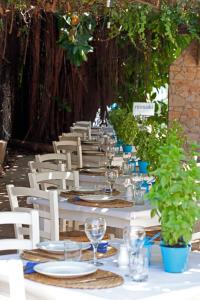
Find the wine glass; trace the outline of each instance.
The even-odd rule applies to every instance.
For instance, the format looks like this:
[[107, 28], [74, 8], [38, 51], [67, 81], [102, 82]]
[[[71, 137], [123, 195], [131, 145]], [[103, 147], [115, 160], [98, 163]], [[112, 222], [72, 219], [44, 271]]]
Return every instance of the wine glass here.
[[113, 158], [115, 154], [115, 149], [114, 145], [111, 144], [107, 147], [106, 152], [106, 156], [109, 162], [109, 169], [111, 167]]
[[103, 265], [103, 263], [98, 262], [97, 259], [96, 255], [99, 242], [101, 241], [105, 233], [106, 229], [106, 223], [105, 219], [100, 217], [98, 218], [94, 218], [90, 217], [92, 218], [87, 218], [85, 222], [85, 232], [87, 236], [91, 243], [92, 243], [94, 256], [93, 257], [93, 261], [92, 263], [97, 266]]
[[105, 173], [106, 179], [107, 177], [107, 182], [109, 183], [110, 187], [110, 191], [112, 194], [113, 190], [113, 187], [116, 180], [118, 176], [118, 171], [116, 170], [108, 169]]

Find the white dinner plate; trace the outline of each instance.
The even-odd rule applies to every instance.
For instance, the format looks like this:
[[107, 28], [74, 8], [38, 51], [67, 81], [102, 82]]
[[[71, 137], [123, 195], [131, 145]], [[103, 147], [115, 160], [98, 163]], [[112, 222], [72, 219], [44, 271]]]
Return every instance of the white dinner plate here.
[[99, 191], [102, 189], [98, 189], [86, 187], [80, 187], [78, 188], [77, 188], [73, 191], [76, 192], [87, 192], [87, 193]]
[[61, 278], [67, 277], [69, 278], [83, 276], [90, 274], [91, 274], [97, 271], [97, 268], [93, 265], [88, 263], [82, 262], [73, 262], [61, 261], [57, 261], [55, 262], [51, 262], [41, 263], [34, 266], [34, 270], [39, 273], [45, 275], [52, 277]]
[[[61, 253], [64, 252], [64, 241], [46, 241], [47, 242], [42, 242], [38, 244], [37, 245], [38, 248], [45, 251], [57, 253]], [[77, 250], [77, 244], [80, 245], [82, 250], [86, 250], [86, 249], [90, 248], [90, 244], [89, 243], [75, 242], [73, 243], [70, 239], [66, 240], [65, 241], [69, 242], [68, 245], [68, 251], [73, 251]]]
[[80, 196], [81, 201], [82, 200], [89, 201], [93, 202], [92, 201], [96, 202], [94, 201], [111, 201], [116, 199], [116, 197], [107, 195], [82, 195], [84, 196]]

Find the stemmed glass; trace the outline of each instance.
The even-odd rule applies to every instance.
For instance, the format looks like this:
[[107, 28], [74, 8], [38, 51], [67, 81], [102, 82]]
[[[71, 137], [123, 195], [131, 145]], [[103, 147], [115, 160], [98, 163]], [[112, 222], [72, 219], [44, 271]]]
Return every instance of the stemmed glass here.
[[109, 162], [109, 169], [111, 167], [113, 158], [115, 154], [115, 149], [114, 145], [111, 144], [107, 147], [106, 152], [106, 156]]
[[85, 232], [87, 236], [91, 243], [92, 243], [94, 256], [93, 257], [93, 261], [92, 263], [97, 266], [103, 265], [103, 263], [98, 262], [97, 259], [96, 255], [99, 242], [101, 241], [105, 233], [106, 229], [106, 222], [104, 218], [87, 218], [85, 222]]
[[107, 182], [109, 183], [110, 187], [110, 191], [112, 194], [113, 190], [113, 187], [116, 180], [118, 176], [118, 172], [117, 170], [109, 169], [105, 172], [106, 179], [107, 177]]

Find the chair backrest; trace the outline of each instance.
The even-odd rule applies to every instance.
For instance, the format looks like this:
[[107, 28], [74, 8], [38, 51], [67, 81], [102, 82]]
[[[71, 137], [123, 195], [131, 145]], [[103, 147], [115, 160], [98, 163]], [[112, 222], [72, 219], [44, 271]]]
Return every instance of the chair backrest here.
[[85, 133], [86, 132], [70, 132], [66, 133], [62, 133], [62, 135], [60, 136], [65, 137], [81, 137], [79, 138], [84, 139]]
[[36, 248], [36, 246], [39, 241], [39, 218], [38, 211], [32, 209], [32, 210], [22, 212], [16, 211], [8, 211], [0, 212], [0, 224], [8, 224], [19, 225], [23, 224], [25, 225], [29, 225], [29, 235], [30, 235], [29, 239], [23, 239], [23, 236], [19, 236], [17, 233], [16, 238], [6, 239], [0, 239], [0, 250], [5, 250], [16, 249], [14, 250], [31, 249]]
[[[71, 160], [71, 155], [75, 156], [76, 157], [76, 161], [75, 163], [77, 168], [82, 168], [82, 150], [80, 137], [75, 138], [77, 139], [73, 139], [62, 141], [54, 141], [53, 143], [54, 151], [57, 153], [65, 153], [66, 156], [67, 154], [68, 160]], [[71, 165], [68, 169], [70, 169]], [[70, 163], [69, 164], [70, 166]]]
[[76, 121], [73, 126], [88, 127], [92, 128], [91, 127], [91, 121]]
[[0, 260], [0, 283], [1, 287], [0, 294], [0, 300], [24, 300], [26, 299], [25, 294], [25, 288], [23, 270], [23, 264], [21, 260], [17, 259], [14, 259], [10, 260]]
[[57, 164], [57, 165], [62, 163], [66, 165], [66, 169], [68, 169], [69, 171], [71, 164], [71, 158], [70, 154], [68, 157], [66, 154], [60, 153], [47, 153], [49, 154], [35, 155], [35, 161], [38, 162], [47, 162]]
[[41, 162], [29, 161], [28, 164], [31, 172], [34, 173], [40, 172], [57, 171], [66, 171], [66, 164], [59, 163], [57, 164], [52, 163], [48, 162]]
[[59, 141], [67, 141], [72, 140], [73, 141], [77, 141], [77, 137], [78, 138], [82, 139], [81, 138], [79, 134], [78, 136], [73, 134], [72, 132], [70, 135], [62, 135], [58, 137], [59, 139]]
[[73, 126], [75, 127], [70, 127], [70, 132], [84, 133], [84, 139], [88, 139], [91, 140], [91, 128], [89, 127]]
[[[53, 190], [49, 191], [43, 191], [38, 189], [25, 187], [16, 187], [13, 185], [8, 185], [6, 186], [9, 198], [11, 209], [13, 211], [25, 211], [30, 210], [27, 208], [19, 207], [19, 203], [18, 201], [19, 197], [32, 197], [36, 198], [45, 199], [49, 201], [49, 210], [44, 211], [40, 210], [40, 206], [33, 206], [39, 210], [40, 228], [40, 238], [44, 239], [55, 240], [59, 240], [59, 224], [58, 201], [58, 195], [57, 191]], [[21, 238], [27, 233], [25, 228], [22, 228], [22, 225], [18, 224], [19, 225], [15, 225], [15, 231], [16, 237]], [[51, 225], [45, 227], [44, 224], [46, 222]]]
[[50, 172], [32, 173], [28, 174], [30, 185], [30, 187], [38, 189], [42, 188], [41, 184], [45, 182], [46, 183], [53, 183], [53, 185], [57, 185], [58, 190], [59, 189], [65, 190], [68, 188], [74, 188], [79, 187], [79, 172], [77, 171], [69, 171], [65, 172], [54, 171]]

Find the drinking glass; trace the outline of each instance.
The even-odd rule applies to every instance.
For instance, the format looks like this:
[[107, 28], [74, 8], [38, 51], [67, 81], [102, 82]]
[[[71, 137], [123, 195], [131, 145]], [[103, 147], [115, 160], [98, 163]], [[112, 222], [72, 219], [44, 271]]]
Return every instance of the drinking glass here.
[[140, 226], [133, 226], [129, 225], [131, 226], [126, 226], [123, 231], [123, 237], [125, 244], [126, 244], [129, 251], [137, 252], [143, 246], [146, 233], [145, 232], [144, 227]]
[[107, 182], [109, 183], [110, 187], [110, 191], [112, 194], [113, 190], [113, 187], [116, 180], [118, 176], [118, 172], [117, 170], [109, 169], [105, 172], [106, 179], [107, 177]]
[[129, 260], [129, 276], [133, 281], [140, 282], [146, 281], [148, 278], [149, 263], [149, 259], [147, 254], [147, 250], [146, 248], [142, 248], [139, 252], [136, 253], [132, 252], [130, 253]]
[[138, 205], [144, 205], [144, 200], [145, 190], [140, 188], [136, 188], [136, 190], [135, 188], [133, 192], [135, 204]]
[[115, 154], [115, 148], [113, 144], [109, 144], [111, 145], [107, 146], [106, 152], [106, 156], [108, 160], [109, 164], [109, 169], [111, 167], [113, 158]]
[[82, 252], [81, 249], [82, 248], [80, 243], [75, 242], [71, 241], [63, 241], [64, 245], [64, 260], [67, 261], [80, 261]]
[[106, 229], [106, 222], [104, 218], [87, 218], [85, 222], [85, 232], [88, 238], [92, 244], [93, 248], [93, 255], [94, 253], [93, 260], [93, 264], [97, 266], [103, 265], [103, 263], [98, 262], [97, 259], [96, 255], [99, 242], [101, 241], [104, 236]]

